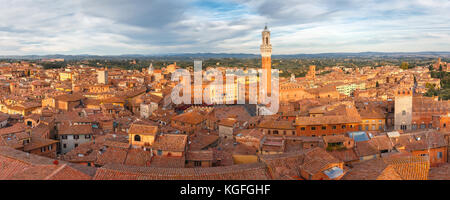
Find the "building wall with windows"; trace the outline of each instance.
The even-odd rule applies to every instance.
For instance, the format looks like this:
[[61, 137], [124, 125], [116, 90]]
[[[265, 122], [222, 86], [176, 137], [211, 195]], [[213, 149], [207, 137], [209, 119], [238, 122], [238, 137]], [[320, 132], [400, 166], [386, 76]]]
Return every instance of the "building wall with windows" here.
[[67, 153], [81, 144], [85, 143], [90, 142], [94, 139], [93, 138], [91, 134], [87, 135], [83, 135], [79, 134], [81, 135], [59, 135], [60, 147], [60, 152], [63, 154]]
[[352, 124], [329, 124], [315, 125], [301, 126], [297, 126], [296, 129], [297, 136], [302, 136], [319, 137], [333, 135], [341, 135], [350, 132], [358, 131], [359, 129], [360, 124], [359, 123], [356, 123]]
[[366, 119], [363, 118], [360, 127], [359, 131], [369, 131], [378, 132], [382, 132], [384, 131], [386, 127], [385, 120], [384, 118], [372, 119], [374, 118]]

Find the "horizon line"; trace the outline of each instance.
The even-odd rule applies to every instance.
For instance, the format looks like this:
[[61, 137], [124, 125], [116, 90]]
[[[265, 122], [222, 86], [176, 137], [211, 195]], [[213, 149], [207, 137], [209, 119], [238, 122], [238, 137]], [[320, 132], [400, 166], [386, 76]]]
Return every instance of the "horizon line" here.
[[[107, 55], [107, 54], [103, 55], [95, 54], [57, 54], [59, 53], [51, 54], [34, 54], [12, 55], [0, 55], [0, 57], [16, 57], [37, 56], [43, 57], [48, 56], [92, 56], [105, 57], [112, 56], [110, 57], [129, 56], [171, 56], [197, 54], [201, 54], [234, 55], [232, 54], [241, 55], [251, 55], [260, 56], [260, 54], [254, 53], [228, 53], [206, 52], [195, 52], [197, 53], [190, 52], [185, 53], [172, 53], [150, 54], [138, 54], [140, 53], [132, 54], [134, 53], [126, 54], [111, 54]], [[412, 52], [404, 51], [391, 51], [393, 52], [385, 51], [374, 51], [352, 52], [333, 52], [311, 53], [301, 53], [279, 54], [274, 54], [271, 56], [282, 56], [305, 55], [310, 55], [333, 54], [361, 54], [368, 53], [391, 54], [403, 54], [426, 53], [439, 53], [450, 54], [450, 50], [448, 51], [410, 51]]]

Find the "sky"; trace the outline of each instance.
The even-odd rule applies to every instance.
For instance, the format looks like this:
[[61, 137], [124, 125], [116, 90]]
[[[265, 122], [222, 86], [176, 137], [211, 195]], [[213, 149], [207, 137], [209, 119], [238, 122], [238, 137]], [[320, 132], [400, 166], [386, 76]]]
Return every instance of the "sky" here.
[[407, 52], [430, 51], [450, 51], [450, 0], [278, 0], [108, 0], [0, 0], [0, 55], [40, 55], [57, 54], [76, 55], [80, 54], [103, 55], [141, 54], [154, 55], [173, 53], [246, 53], [259, 54], [259, 46], [261, 42], [261, 32], [267, 23], [272, 37], [273, 54], [331, 53], [336, 52]]

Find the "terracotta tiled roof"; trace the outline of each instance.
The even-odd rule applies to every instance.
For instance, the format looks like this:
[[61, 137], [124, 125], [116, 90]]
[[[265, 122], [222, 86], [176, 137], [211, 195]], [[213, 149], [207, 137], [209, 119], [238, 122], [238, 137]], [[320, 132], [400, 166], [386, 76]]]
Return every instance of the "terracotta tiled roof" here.
[[96, 164], [100, 165], [113, 164], [124, 164], [127, 156], [127, 151], [126, 149], [118, 148], [108, 148], [106, 151], [98, 155], [96, 162]]
[[180, 152], [184, 152], [186, 147], [187, 141], [187, 135], [169, 134], [165, 134], [157, 137], [152, 147], [156, 150], [171, 151]]
[[185, 166], [185, 158], [184, 156], [180, 157], [162, 156], [154, 156], [150, 164], [151, 167], [162, 168], [184, 168]]
[[391, 138], [391, 140], [395, 147], [404, 147], [406, 151], [424, 150], [426, 149], [437, 148], [447, 146], [447, 143], [442, 134], [434, 130], [432, 131], [428, 131], [413, 133], [404, 134], [400, 135], [400, 137]]
[[206, 116], [207, 119], [214, 121], [219, 121], [219, 120], [235, 116], [238, 121], [245, 121], [250, 119], [251, 117], [247, 110], [242, 106], [228, 106], [224, 107], [217, 107]]
[[237, 120], [233, 118], [228, 118], [220, 120], [219, 125], [223, 126], [232, 127], [237, 123]]
[[397, 173], [401, 176], [403, 180], [427, 180], [428, 178], [429, 169], [430, 169], [428, 158], [416, 156], [404, 156], [402, 157], [390, 157], [384, 158], [384, 161], [389, 164], [393, 166]]
[[58, 141], [56, 140], [41, 138], [32, 138], [31, 142], [24, 146], [24, 151], [30, 151], [39, 148], [47, 146], [58, 143]]
[[19, 173], [18, 173], [11, 177], [11, 180], [90, 180], [93, 178], [88, 175], [81, 173], [73, 168], [65, 164], [60, 165], [40, 165], [31, 167], [26, 169]]
[[395, 171], [393, 167], [388, 165], [381, 159], [374, 159], [360, 163], [354, 164], [354, 167], [348, 172], [344, 175], [343, 179], [346, 180], [401, 180], [401, 178], [399, 174]]
[[63, 95], [62, 95], [55, 97], [55, 100], [62, 101], [78, 101], [84, 99], [84, 96], [80, 94], [65, 94]]
[[50, 128], [49, 126], [42, 123], [39, 124], [39, 125], [33, 128], [32, 128], [31, 132], [31, 136], [34, 138], [44, 138], [48, 137], [45, 135], [50, 132]]
[[257, 129], [256, 128], [252, 129], [243, 129], [238, 131], [236, 137], [249, 137], [261, 140], [264, 136], [264, 134], [261, 129]]
[[274, 179], [278, 179], [286, 175], [293, 176], [300, 176], [300, 168], [303, 163], [305, 157], [304, 152], [292, 152], [288, 153], [269, 155], [260, 155], [260, 160], [265, 163], [268, 167]]
[[73, 125], [65, 124], [60, 126], [60, 130], [58, 132], [59, 135], [91, 135], [94, 133], [92, 127], [92, 125]]
[[126, 165], [137, 166], [148, 166], [150, 165], [151, 157], [151, 152], [149, 151], [145, 151], [141, 149], [130, 149], [127, 154], [126, 159], [124, 164]]
[[88, 172], [87, 167], [77, 166], [64, 162], [60, 161], [55, 166], [54, 160], [49, 158], [39, 156], [32, 154], [30, 154], [7, 147], [0, 147], [0, 172], [0, 180], [14, 180], [12, 179], [21, 180], [88, 180], [92, 178]]
[[355, 149], [356, 154], [360, 157], [367, 156], [375, 155], [380, 153], [377, 149], [376, 147], [372, 146], [373, 145], [368, 142], [370, 141], [363, 141], [359, 142], [356, 142]]
[[17, 133], [24, 132], [26, 127], [25, 125], [21, 123], [17, 123], [12, 126], [4, 128], [0, 128], [0, 135], [4, 135]]
[[94, 177], [95, 180], [267, 180], [271, 178], [267, 169], [263, 163], [254, 163], [252, 164], [246, 164], [223, 167], [201, 168], [165, 168], [143, 167], [132, 167], [120, 165], [108, 165], [98, 169], [96, 174]]
[[305, 154], [305, 158], [301, 167], [301, 169], [312, 175], [317, 173], [321, 171], [325, 167], [330, 164], [336, 163], [340, 163], [343, 162], [334, 157], [325, 150], [322, 148], [318, 147], [318, 148], [311, 149], [306, 151]]
[[378, 151], [385, 150], [391, 150], [393, 149], [393, 145], [391, 141], [387, 135], [379, 135], [381, 136], [376, 136], [370, 139], [368, 142], [371, 146], [375, 147]]
[[172, 117], [172, 120], [178, 121], [190, 124], [194, 124], [194, 125], [202, 123], [205, 119], [204, 115], [201, 114], [195, 111], [191, 111], [193, 112], [189, 112], [185, 113]]
[[373, 159], [368, 161], [363, 162], [354, 164], [353, 168], [342, 178], [345, 180], [427, 180], [428, 176], [429, 166], [428, 160], [424, 157], [408, 156], [402, 156], [400, 157], [393, 157]]
[[9, 115], [5, 114], [1, 112], [0, 113], [0, 122], [3, 122], [9, 119]]
[[279, 121], [269, 120], [263, 120], [258, 126], [259, 128], [276, 129], [282, 129], [293, 130], [296, 128], [292, 125], [294, 124], [290, 121], [285, 121], [277, 120]]
[[186, 154], [186, 160], [199, 161], [212, 161], [214, 158], [213, 151], [209, 150], [204, 150], [202, 151], [188, 151]]
[[213, 144], [219, 140], [219, 136], [216, 134], [202, 134], [199, 132], [197, 132], [192, 135], [188, 136], [190, 137], [189, 140], [190, 141], [189, 148], [191, 150], [200, 150], [212, 144]]
[[440, 166], [431, 168], [429, 172], [429, 176], [428, 179], [431, 180], [450, 180], [450, 163], [447, 163]]
[[157, 126], [151, 125], [140, 124], [134, 123], [136, 124], [132, 124], [129, 130], [129, 134], [149, 135], [153, 135], [154, 136], [157, 134], [158, 128]]
[[359, 158], [356, 154], [354, 149], [345, 149], [347, 150], [343, 150], [333, 151], [327, 152], [336, 158], [342, 161], [347, 162], [355, 161], [359, 160]]
[[322, 137], [325, 143], [332, 143], [343, 142], [343, 143], [349, 140], [353, 140], [352, 139], [343, 135], [334, 135], [336, 136], [331, 135], [327, 135], [327, 136]]
[[360, 114], [362, 119], [384, 119], [386, 117], [384, 111], [380, 109], [376, 108], [369, 108], [367, 109], [363, 109], [359, 111]]

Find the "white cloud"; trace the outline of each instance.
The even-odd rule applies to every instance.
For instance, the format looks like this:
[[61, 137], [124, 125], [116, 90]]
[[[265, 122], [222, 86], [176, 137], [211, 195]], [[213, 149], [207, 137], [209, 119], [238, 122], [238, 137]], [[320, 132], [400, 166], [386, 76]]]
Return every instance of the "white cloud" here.
[[238, 0], [213, 2], [200, 0], [192, 1], [187, 0], [169, 1], [159, 0], [151, 1], [143, 0], [129, 1], [119, 0], [81, 1], [61, 0], [0, 0], [0, 54], [8, 55], [41, 54], [85, 54], [110, 55], [138, 53], [143, 54], [198, 52], [259, 53], [260, 32], [267, 21], [272, 31], [274, 54], [316, 53], [325, 52], [397, 51], [450, 51], [450, 28], [447, 23], [450, 19], [450, 4], [449, 0], [415, 1], [375, 1], [347, 0], [333, 1], [321, 0], [313, 1], [291, 0], [281, 1], [259, 0]]

